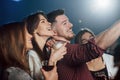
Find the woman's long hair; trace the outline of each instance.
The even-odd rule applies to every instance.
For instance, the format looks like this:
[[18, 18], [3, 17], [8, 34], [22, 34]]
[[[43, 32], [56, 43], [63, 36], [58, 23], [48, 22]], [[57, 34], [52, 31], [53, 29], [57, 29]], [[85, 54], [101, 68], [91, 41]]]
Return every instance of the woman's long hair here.
[[[46, 14], [42, 11], [39, 11], [30, 15], [26, 18], [25, 17], [24, 21], [26, 24], [28, 32], [32, 35], [34, 34], [34, 32], [38, 27], [40, 21], [40, 17], [39, 16], [41, 15], [45, 17], [47, 20], [47, 18]], [[47, 57], [47, 55], [45, 47], [44, 47], [43, 51], [42, 51], [36, 42], [34, 38], [32, 42], [33, 44], [33, 48], [37, 53], [39, 56], [40, 60], [46, 59]], [[43, 52], [44, 52], [44, 53], [43, 54]]]
[[19, 67], [24, 70], [27, 71], [28, 71], [28, 66], [26, 58], [26, 52], [25, 47], [26, 41], [25, 43], [26, 39], [25, 35], [26, 33], [25, 26], [24, 22], [14, 22], [12, 23], [6, 24], [1, 27], [0, 30], [0, 63], [3, 67], [5, 69], [9, 67]]

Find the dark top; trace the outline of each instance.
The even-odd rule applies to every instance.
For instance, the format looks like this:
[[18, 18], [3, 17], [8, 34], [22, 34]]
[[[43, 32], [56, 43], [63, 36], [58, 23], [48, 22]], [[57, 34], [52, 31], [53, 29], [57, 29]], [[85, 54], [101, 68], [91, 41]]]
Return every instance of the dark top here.
[[96, 45], [94, 40], [93, 39], [91, 40], [86, 44], [79, 46], [81, 45], [75, 44], [69, 44], [69, 43], [66, 45], [67, 49], [67, 53], [62, 60], [58, 61], [57, 65], [58, 71], [58, 76], [59, 80], [93, 80], [93, 78], [90, 72], [87, 67], [86, 62], [91, 60], [92, 59], [97, 58], [97, 57], [102, 55], [104, 51], [104, 50], [100, 48]]
[[107, 68], [106, 67], [98, 71], [90, 71], [92, 75], [95, 80], [109, 80], [108, 75]]
[[119, 69], [116, 75], [114, 80], [120, 80], [120, 66]]

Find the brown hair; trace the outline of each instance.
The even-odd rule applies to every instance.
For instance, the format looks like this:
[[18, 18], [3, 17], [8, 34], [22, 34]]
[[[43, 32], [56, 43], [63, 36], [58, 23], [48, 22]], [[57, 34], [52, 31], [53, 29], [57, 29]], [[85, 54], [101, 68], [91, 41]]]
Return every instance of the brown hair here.
[[26, 58], [26, 54], [25, 45], [26, 41], [25, 43], [26, 40], [25, 35], [25, 26], [24, 22], [14, 22], [12, 23], [6, 24], [1, 27], [0, 30], [0, 62], [5, 69], [12, 66], [15, 67], [19, 67], [26, 71], [28, 70], [28, 66]]
[[82, 44], [82, 38], [83, 34], [85, 34], [87, 32], [91, 34], [92, 36], [96, 36], [95, 35], [89, 28], [81, 28], [81, 29], [78, 33], [75, 38], [75, 43], [76, 43]]
[[[26, 24], [28, 32], [33, 35], [34, 31], [36, 30], [34, 29], [37, 29], [40, 21], [40, 17], [39, 16], [41, 15], [45, 17], [47, 20], [47, 17], [45, 13], [43, 11], [39, 11], [39, 12], [34, 13], [30, 15], [26, 18], [25, 17], [24, 21]], [[34, 38], [33, 38], [32, 42], [33, 46], [33, 48], [37, 53], [39, 56], [39, 57], [41, 60], [45, 59], [46, 55], [47, 54], [43, 53], [44, 52], [46, 52], [45, 48], [44, 51], [42, 52], [42, 51], [36, 42]], [[33, 37], [34, 37], [35, 36], [33, 36]]]
[[39, 15], [41, 15], [45, 17], [47, 20], [47, 18], [44, 12], [42, 11], [38, 11], [40, 12], [37, 12], [28, 16], [26, 16], [28, 17], [24, 19], [25, 23], [26, 23], [28, 32], [31, 34], [33, 34], [35, 30], [36, 28], [37, 30], [40, 20]]

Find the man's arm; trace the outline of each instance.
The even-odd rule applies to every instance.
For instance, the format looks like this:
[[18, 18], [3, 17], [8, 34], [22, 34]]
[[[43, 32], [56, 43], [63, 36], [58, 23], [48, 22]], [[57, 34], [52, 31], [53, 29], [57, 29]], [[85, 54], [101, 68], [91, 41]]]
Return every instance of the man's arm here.
[[97, 45], [101, 48], [103, 49], [107, 49], [109, 47], [116, 41], [117, 41], [118, 37], [119, 39], [120, 33], [120, 21], [116, 22], [113, 26], [102, 32], [98, 35], [97, 35], [95, 40]]
[[81, 45], [77, 44], [69, 44], [69, 43], [66, 45], [67, 49], [67, 55], [66, 53], [63, 59], [64, 59], [64, 63], [65, 62], [68, 64], [74, 66], [82, 64], [80, 63], [85, 63], [102, 55], [104, 51], [104, 50], [97, 46], [94, 40], [95, 39], [92, 39], [86, 44]]

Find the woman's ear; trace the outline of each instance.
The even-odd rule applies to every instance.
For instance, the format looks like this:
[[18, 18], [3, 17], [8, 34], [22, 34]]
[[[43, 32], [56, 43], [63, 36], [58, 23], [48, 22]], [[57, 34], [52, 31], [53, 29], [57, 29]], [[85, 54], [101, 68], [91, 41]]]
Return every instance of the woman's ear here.
[[57, 31], [53, 30], [55, 37], [57, 35]]
[[41, 36], [41, 34], [36, 30], [38, 29], [34, 30], [33, 34], [38, 34], [36, 35]]
[[33, 33], [34, 34], [38, 33], [37, 32], [36, 28]]

